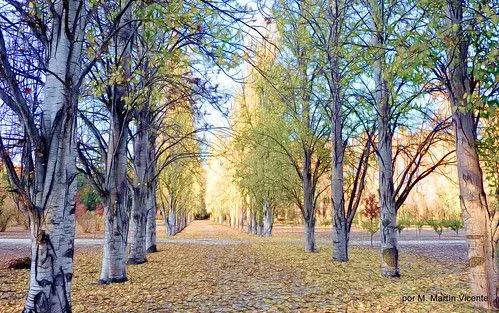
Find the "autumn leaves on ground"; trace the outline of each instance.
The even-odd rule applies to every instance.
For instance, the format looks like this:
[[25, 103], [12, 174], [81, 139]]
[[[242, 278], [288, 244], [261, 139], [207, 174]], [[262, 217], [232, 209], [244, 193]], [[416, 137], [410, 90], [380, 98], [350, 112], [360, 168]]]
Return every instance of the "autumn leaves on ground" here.
[[[148, 263], [127, 267], [129, 281], [123, 284], [97, 285], [101, 259], [101, 249], [97, 246], [76, 249], [75, 258], [73, 312], [477, 312], [467, 302], [454, 302], [403, 302], [401, 297], [411, 295], [450, 295], [469, 294], [464, 264], [449, 258], [435, 258], [430, 254], [403, 250], [401, 257], [402, 278], [397, 279], [381, 277], [379, 273], [379, 252], [377, 248], [352, 246], [349, 263], [336, 263], [331, 260], [331, 248], [327, 245], [319, 245], [319, 253], [304, 253], [301, 243], [287, 234], [277, 232], [273, 238], [262, 238], [245, 234], [208, 221], [195, 221], [183, 232], [159, 245], [159, 253], [148, 254]], [[18, 270], [2, 268], [0, 272], [0, 312], [22, 312], [28, 284], [28, 270]]]

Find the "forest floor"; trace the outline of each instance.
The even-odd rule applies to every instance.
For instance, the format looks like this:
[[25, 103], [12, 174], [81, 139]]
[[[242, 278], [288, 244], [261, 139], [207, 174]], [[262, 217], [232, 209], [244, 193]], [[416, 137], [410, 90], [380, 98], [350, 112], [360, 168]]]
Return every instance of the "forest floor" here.
[[[466, 250], [461, 243], [450, 241], [446, 244], [437, 244], [430, 240], [424, 244], [401, 244], [400, 263], [402, 278], [384, 278], [379, 275], [379, 252], [377, 248], [364, 245], [351, 246], [349, 263], [338, 263], [331, 261], [331, 249], [327, 235], [318, 234], [319, 252], [312, 254], [303, 251], [299, 232], [277, 227], [273, 238], [260, 238], [207, 221], [195, 221], [173, 239], [159, 238], [158, 252], [148, 255], [148, 263], [127, 267], [128, 282], [103, 286], [96, 284], [99, 276], [101, 250], [97, 239], [77, 242], [75, 254], [75, 266], [73, 282], [73, 312], [478, 312], [469, 303], [459, 301], [459, 295], [469, 295], [465, 263]], [[0, 268], [0, 313], [21, 312], [26, 294], [29, 271]], [[456, 295], [456, 301], [430, 301], [430, 295]], [[0, 240], [0, 257], [10, 246]], [[403, 302], [403, 297], [414, 296], [415, 300]], [[425, 296], [425, 301], [417, 301], [418, 295]], [[360, 243], [365, 240], [353, 237]]]

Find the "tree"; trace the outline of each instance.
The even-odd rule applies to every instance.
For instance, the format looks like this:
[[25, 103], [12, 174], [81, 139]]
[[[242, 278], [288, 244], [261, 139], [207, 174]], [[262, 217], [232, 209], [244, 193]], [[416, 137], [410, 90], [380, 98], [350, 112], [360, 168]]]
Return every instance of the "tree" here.
[[[498, 68], [492, 63], [497, 49], [497, 41], [491, 38], [497, 38], [497, 28], [491, 24], [494, 13], [490, 3], [458, 0], [445, 1], [445, 12], [437, 15], [440, 19], [436, 24], [443, 27], [443, 31], [437, 31], [445, 50], [445, 57], [437, 59], [436, 74], [445, 86], [453, 114], [461, 205], [468, 243], [469, 275], [473, 295], [487, 295], [487, 301], [478, 301], [477, 305], [490, 309], [499, 309], [498, 290], [498, 270], [496, 251], [499, 238], [499, 211], [489, 207], [485, 193], [477, 143], [477, 126], [474, 114], [483, 103], [494, 106], [496, 99], [493, 95], [498, 91], [498, 81], [490, 76], [490, 71]], [[491, 35], [478, 30], [489, 29]]]
[[373, 245], [373, 236], [379, 229], [379, 213], [380, 207], [378, 202], [374, 194], [368, 194], [364, 200], [365, 206], [364, 211], [363, 209], [362, 215], [368, 219], [367, 223], [363, 221], [361, 225], [364, 229], [366, 229], [370, 232], [370, 236], [371, 246]]
[[269, 87], [269, 93], [273, 98], [269, 107], [273, 108], [272, 119], [275, 123], [271, 129], [267, 128], [262, 129], [262, 133], [266, 134], [279, 146], [280, 150], [288, 159], [289, 164], [293, 167], [300, 183], [300, 188], [293, 187], [290, 193], [302, 213], [304, 223], [305, 251], [312, 252], [316, 251], [315, 236], [316, 210], [317, 199], [326, 189], [319, 190], [319, 180], [327, 171], [330, 165], [330, 156], [327, 152], [326, 144], [329, 133], [329, 126], [326, 120], [327, 116], [320, 104], [321, 97], [317, 95], [322, 91], [319, 76], [320, 69], [317, 65], [317, 52], [311, 44], [312, 38], [306, 27], [301, 27], [305, 20], [302, 15], [310, 4], [293, 1], [277, 1], [272, 12], [276, 22], [281, 52], [267, 75], [272, 83]]
[[[76, 181], [75, 140], [75, 121], [80, 85], [85, 72], [82, 68], [82, 44], [86, 23], [84, 2], [79, 0], [39, 2], [26, 6], [16, 1], [7, 1], [7, 7], [1, 11], [2, 19], [13, 23], [2, 24], [0, 35], [0, 65], [1, 81], [0, 98], [21, 121], [26, 142], [23, 146], [23, 169], [18, 173], [14, 166], [12, 156], [8, 151], [9, 145], [0, 135], [0, 155], [7, 170], [12, 188], [29, 214], [32, 251], [30, 281], [24, 312], [71, 312], [71, 291], [73, 268]], [[20, 57], [28, 57], [24, 67], [14, 68], [18, 63], [13, 54], [20, 45], [28, 52]], [[19, 22], [26, 31], [13, 37], [5, 37]], [[37, 98], [41, 90], [43, 90], [43, 99]]]
[[[435, 100], [427, 96], [428, 92], [437, 89], [433, 83], [432, 72], [424, 66], [429, 54], [424, 36], [420, 33], [419, 28], [424, 26], [421, 21], [427, 18], [427, 9], [423, 4], [416, 1], [403, 2], [391, 1], [376, 2], [372, 1], [362, 1], [362, 6], [354, 11], [361, 21], [354, 44], [365, 47], [364, 60], [360, 62], [360, 66], [365, 66], [370, 69], [369, 75], [360, 75], [358, 81], [361, 85], [358, 94], [374, 105], [377, 122], [377, 138], [373, 145], [378, 158], [378, 176], [381, 210], [381, 224], [380, 228], [382, 257], [381, 271], [383, 276], [399, 277], [401, 272], [398, 266], [397, 225], [397, 213], [415, 185], [433, 172], [439, 167], [452, 161], [452, 151], [442, 154], [435, 153], [432, 149], [435, 144], [447, 140], [450, 125], [447, 117], [439, 115], [438, 106]], [[405, 138], [402, 143], [394, 142], [394, 138]], [[398, 170], [400, 162], [404, 168]], [[374, 90], [369, 90], [372, 85]]]
[[[97, 12], [94, 16], [95, 22], [91, 31], [87, 34], [89, 43], [100, 46], [102, 50], [111, 52], [97, 56], [96, 65], [90, 72], [91, 81], [87, 82], [94, 87], [89, 96], [95, 96], [109, 112], [109, 139], [105, 140], [100, 129], [94, 124], [92, 120], [97, 111], [95, 106], [94, 99], [90, 99], [90, 108], [82, 108], [81, 112], [89, 112], [93, 114], [90, 118], [83, 114], [79, 116], [97, 144], [97, 154], [83, 139], [89, 140], [90, 136], [84, 136], [78, 145], [78, 155], [82, 166], [81, 170], [89, 179], [99, 192], [104, 205], [105, 229], [102, 264], [99, 283], [103, 284], [127, 281], [126, 270], [126, 250], [128, 231], [127, 197], [129, 193], [127, 177], [127, 159], [128, 129], [130, 121], [130, 107], [128, 82], [131, 78], [132, 68], [132, 51], [131, 44], [134, 33], [132, 18], [134, 7], [131, 0], [123, 3], [106, 2], [107, 8], [103, 18]], [[98, 55], [91, 49], [87, 49], [88, 59]], [[113, 34], [111, 41], [106, 37], [107, 33]], [[93, 33], [100, 33], [103, 37], [94, 37]], [[106, 27], [103, 33], [102, 27]]]

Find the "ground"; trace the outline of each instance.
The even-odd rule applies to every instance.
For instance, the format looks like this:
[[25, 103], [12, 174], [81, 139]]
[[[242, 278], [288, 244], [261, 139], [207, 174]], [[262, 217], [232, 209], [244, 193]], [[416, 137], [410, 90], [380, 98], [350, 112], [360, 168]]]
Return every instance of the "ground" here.
[[[457, 301], [444, 302], [430, 301], [430, 295], [468, 295], [464, 245], [461, 238], [447, 238], [439, 243], [423, 236], [417, 240], [401, 240], [401, 263], [402, 277], [398, 279], [383, 278], [379, 274], [379, 250], [369, 246], [361, 233], [353, 233], [349, 263], [339, 263], [331, 261], [331, 250], [326, 229], [318, 232], [319, 252], [312, 254], [303, 252], [299, 227], [277, 227], [273, 238], [261, 238], [206, 221], [196, 221], [172, 239], [160, 238], [159, 252], [148, 255], [148, 264], [128, 266], [128, 283], [103, 286], [97, 284], [99, 274], [101, 253], [98, 239], [83, 239], [77, 242], [73, 291], [73, 312], [477, 312], [469, 303]], [[28, 271], [2, 268], [0, 272], [0, 312], [21, 312], [28, 284]], [[17, 247], [18, 254], [24, 253], [26, 242], [12, 243], [5, 239], [5, 234], [0, 240], [0, 256], [5, 250]], [[415, 300], [403, 302], [403, 297], [415, 296]], [[426, 301], [417, 301], [418, 295], [424, 295]]]

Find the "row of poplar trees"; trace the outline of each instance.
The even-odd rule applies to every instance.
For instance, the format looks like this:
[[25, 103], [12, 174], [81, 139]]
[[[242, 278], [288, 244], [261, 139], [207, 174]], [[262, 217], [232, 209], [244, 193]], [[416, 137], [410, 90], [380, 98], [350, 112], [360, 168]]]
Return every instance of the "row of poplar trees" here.
[[[380, 205], [381, 275], [391, 277], [400, 276], [397, 236], [397, 213], [413, 188], [441, 166], [457, 165], [462, 215], [465, 223], [470, 282], [473, 295], [488, 295], [488, 300], [477, 304], [487, 308], [499, 309], [497, 245], [499, 238], [499, 190], [496, 152], [499, 141], [497, 113], [499, 83], [498, 78], [497, 53], [499, 12], [497, 2], [453, 0], [434, 1], [416, 0], [322, 0], [316, 1], [276, 0], [266, 6], [263, 31], [267, 40], [253, 43], [254, 49], [253, 66], [243, 86], [235, 113], [235, 136], [231, 147], [236, 183], [249, 200], [250, 219], [258, 212], [266, 235], [270, 234], [274, 207], [294, 205], [301, 210], [305, 232], [305, 251], [316, 251], [314, 228], [319, 201], [329, 188], [331, 195], [333, 247], [333, 261], [348, 262], [349, 233], [364, 190], [367, 170], [376, 160]], [[441, 153], [434, 153], [443, 146], [452, 147]], [[484, 179], [490, 188], [490, 194], [486, 195]], [[323, 177], [329, 175], [329, 184], [323, 184]]]
[[[207, 79], [220, 70], [231, 70], [242, 51], [240, 26], [251, 18], [246, 8], [227, 1], [213, 3], [209, 1], [69, 0], [5, 0], [0, 3], [0, 90], [1, 107], [0, 150], [2, 163], [7, 169], [11, 187], [29, 218], [32, 256], [29, 287], [24, 312], [71, 312], [71, 297], [75, 228], [76, 175], [85, 175], [104, 203], [105, 235], [100, 283], [121, 282], [127, 280], [126, 263], [139, 264], [147, 261], [147, 253], [155, 250], [155, 222], [157, 185], [163, 181], [170, 188], [176, 178], [170, 173], [159, 175], [171, 165], [184, 159], [198, 156], [200, 152], [195, 135], [207, 126], [194, 123], [203, 112], [199, 103], [208, 104], [219, 103], [221, 95]], [[169, 205], [175, 210], [168, 217], [169, 229], [173, 234], [187, 223], [186, 210], [176, 210], [177, 200]]]

